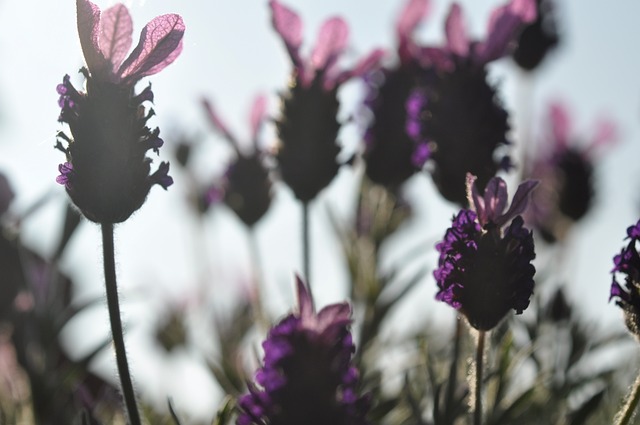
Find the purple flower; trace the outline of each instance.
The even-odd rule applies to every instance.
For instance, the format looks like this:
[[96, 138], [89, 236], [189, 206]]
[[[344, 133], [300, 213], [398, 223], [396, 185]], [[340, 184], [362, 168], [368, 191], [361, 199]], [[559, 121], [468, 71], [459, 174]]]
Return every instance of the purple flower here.
[[421, 134], [420, 121], [426, 99], [419, 91], [413, 92], [423, 86], [431, 71], [423, 65], [424, 55], [412, 36], [429, 11], [429, 0], [408, 0], [396, 24], [397, 44], [397, 64], [377, 70], [366, 78], [368, 91], [364, 104], [364, 111], [370, 118], [366, 125], [364, 137], [365, 143], [364, 158], [366, 165], [366, 174], [373, 182], [394, 188], [400, 185], [422, 168], [428, 157], [425, 153], [430, 150], [427, 145], [430, 141]]
[[538, 229], [543, 237], [550, 242], [563, 238], [571, 225], [584, 217], [590, 210], [594, 197], [594, 165], [603, 149], [609, 146], [617, 140], [616, 127], [612, 122], [602, 119], [597, 123], [597, 127], [586, 143], [579, 143], [584, 137], [576, 136], [572, 128], [570, 115], [566, 107], [561, 102], [553, 102], [549, 108], [549, 123], [544, 127], [550, 129], [549, 134], [544, 135], [540, 149], [536, 150], [537, 155], [530, 158], [526, 164], [525, 173], [530, 177], [541, 181], [540, 187], [532, 196], [532, 206], [525, 217], [526, 221]]
[[535, 20], [527, 25], [520, 34], [515, 48], [512, 53], [512, 58], [519, 67], [526, 71], [532, 71], [537, 68], [543, 61], [546, 56], [559, 44], [560, 38], [557, 24], [555, 19], [556, 5], [553, 0], [536, 0], [536, 4], [537, 16]]
[[256, 384], [249, 385], [249, 393], [240, 398], [239, 403], [241, 411], [237, 421], [238, 425], [265, 425], [269, 424], [290, 425], [306, 424], [311, 425], [363, 425], [368, 423], [365, 418], [369, 404], [367, 396], [357, 396], [358, 371], [350, 362], [355, 349], [349, 329], [351, 322], [351, 307], [346, 303], [328, 305], [316, 313], [311, 297], [303, 282], [297, 279], [298, 311], [290, 314], [273, 327], [264, 343], [264, 364], [256, 374]]
[[245, 225], [251, 227], [259, 221], [270, 208], [272, 197], [272, 183], [269, 171], [264, 162], [264, 155], [258, 145], [258, 135], [260, 128], [266, 117], [266, 97], [258, 96], [255, 100], [251, 111], [250, 122], [251, 129], [252, 147], [249, 152], [244, 149], [214, 108], [212, 104], [206, 100], [203, 102], [209, 119], [214, 127], [233, 147], [236, 157], [228, 167], [221, 182], [217, 182], [208, 189], [204, 197], [207, 206], [222, 201], [230, 208]]
[[[609, 300], [615, 299], [616, 303], [624, 312], [625, 323], [630, 332], [638, 338], [640, 338], [640, 257], [635, 243], [640, 239], [640, 220], [634, 225], [627, 228], [627, 238], [629, 242], [613, 260], [614, 266], [611, 272], [613, 274]], [[616, 274], [620, 274], [624, 275], [624, 283], [617, 283]]]
[[359, 62], [354, 68], [347, 70], [338, 70], [338, 60], [347, 47], [348, 37], [348, 27], [343, 19], [336, 17], [326, 20], [321, 27], [317, 43], [309, 59], [304, 59], [299, 52], [302, 42], [302, 22], [296, 13], [275, 0], [270, 0], [274, 28], [281, 37], [292, 61], [294, 69], [288, 91], [282, 95], [282, 108], [280, 116], [276, 121], [279, 143], [276, 153], [276, 158], [282, 179], [290, 187], [297, 198], [304, 202], [310, 201], [325, 187], [331, 182], [337, 173], [340, 165], [337, 160], [340, 149], [336, 141], [341, 125], [337, 120], [339, 104], [337, 94], [339, 87], [350, 78], [361, 76], [377, 65], [382, 55], [381, 50], [375, 50]]
[[434, 47], [422, 47], [422, 59], [435, 69], [424, 87], [415, 89], [417, 94], [425, 96], [424, 107], [418, 116], [422, 127], [421, 138], [428, 141], [433, 146], [430, 158], [432, 165], [432, 176], [439, 191], [448, 200], [465, 206], [465, 175], [469, 172], [477, 176], [479, 186], [483, 188], [502, 166], [510, 163], [501, 151], [510, 144], [507, 135], [509, 129], [508, 115], [499, 100], [495, 89], [487, 81], [487, 64], [506, 55], [511, 45], [524, 25], [536, 17], [535, 0], [514, 0], [494, 10], [490, 19], [486, 40], [470, 40], [465, 27], [462, 9], [456, 2], [452, 5], [445, 23], [446, 42], [444, 46]]
[[103, 11], [89, 0], [77, 0], [78, 31], [86, 65], [81, 71], [86, 80], [86, 92], [76, 91], [67, 74], [57, 88], [61, 110], [59, 121], [68, 124], [70, 135], [60, 131], [56, 147], [66, 154], [66, 162], [60, 166], [60, 175], [57, 179], [58, 183], [63, 184], [74, 203], [90, 220], [101, 223], [117, 223], [125, 220], [144, 203], [151, 186], [157, 184], [166, 189], [173, 181], [168, 174], [169, 164], [163, 162], [157, 171], [150, 175], [151, 159], [146, 156], [148, 149], [158, 153], [163, 143], [158, 129], [152, 130], [145, 124], [154, 114], [153, 109], [146, 111], [143, 103], [154, 101], [150, 85], [135, 95], [134, 85], [141, 79], [159, 72], [175, 60], [182, 50], [182, 38], [185, 28], [181, 17], [175, 14], [158, 16], [143, 28], [138, 46], [126, 57], [132, 43], [132, 20], [125, 5], [117, 4]]
[[439, 289], [436, 299], [447, 303], [466, 316], [471, 326], [480, 330], [489, 330], [496, 326], [512, 308], [519, 315], [528, 307], [530, 297], [533, 293], [535, 269], [531, 262], [535, 257], [532, 233], [524, 227], [521, 215], [526, 208], [529, 195], [538, 182], [527, 181], [520, 184], [508, 209], [506, 183], [496, 176], [490, 180], [482, 197], [477, 190], [475, 176], [467, 175], [467, 187], [469, 200], [474, 210], [463, 209], [454, 217], [452, 227], [447, 230], [444, 239], [435, 246], [440, 254], [437, 269], [433, 272]]

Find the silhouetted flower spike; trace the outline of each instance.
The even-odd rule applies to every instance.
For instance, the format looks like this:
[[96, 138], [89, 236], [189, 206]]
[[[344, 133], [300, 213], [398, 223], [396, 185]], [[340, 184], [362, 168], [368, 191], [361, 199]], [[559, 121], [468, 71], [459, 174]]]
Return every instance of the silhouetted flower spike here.
[[430, 149], [429, 156], [433, 179], [443, 197], [461, 206], [465, 205], [465, 175], [469, 172], [477, 176], [479, 185], [482, 189], [499, 169], [507, 169], [512, 165], [504, 148], [510, 144], [507, 134], [509, 129], [507, 113], [499, 101], [495, 88], [488, 83], [486, 65], [506, 55], [519, 30], [536, 17], [535, 0], [513, 0], [494, 10], [489, 21], [487, 34], [485, 40], [471, 40], [467, 34], [462, 9], [457, 3], [452, 4], [445, 23], [446, 42], [444, 46], [421, 48], [423, 61], [434, 67], [435, 71], [425, 86], [416, 88], [413, 95], [424, 97], [421, 110], [415, 114], [420, 130], [416, 132], [417, 137], [427, 142]]
[[210, 102], [203, 101], [209, 119], [212, 124], [230, 143], [236, 153], [236, 157], [227, 168], [223, 179], [210, 187], [205, 196], [206, 204], [212, 204], [222, 200], [238, 217], [245, 224], [250, 227], [259, 221], [269, 209], [272, 197], [272, 183], [269, 171], [264, 164], [264, 155], [259, 146], [258, 137], [260, 128], [266, 117], [267, 98], [259, 95], [255, 100], [251, 110], [250, 118], [251, 136], [251, 145], [249, 149], [243, 148]]
[[416, 29], [428, 13], [430, 2], [426, 0], [409, 0], [402, 11], [396, 25], [396, 34], [398, 41], [397, 52], [398, 62], [395, 66], [383, 68], [372, 73], [365, 80], [368, 85], [368, 92], [364, 104], [366, 114], [370, 116], [364, 136], [365, 147], [363, 156], [366, 164], [366, 174], [373, 182], [392, 188], [400, 185], [422, 168], [431, 153], [428, 139], [421, 132], [421, 115], [426, 99], [422, 94], [412, 95], [412, 90], [422, 86], [429, 72], [422, 65], [423, 55], [413, 36]]
[[305, 60], [299, 53], [302, 42], [302, 24], [298, 14], [275, 0], [270, 0], [274, 27], [281, 37], [293, 62], [294, 69], [288, 91], [282, 95], [281, 115], [276, 121], [277, 130], [280, 143], [276, 151], [276, 158], [282, 179], [290, 187], [297, 198], [304, 202], [310, 201], [333, 180], [340, 166], [336, 158], [341, 150], [336, 141], [340, 126], [337, 116], [339, 106], [337, 91], [341, 84], [353, 77], [360, 76], [376, 66], [382, 55], [379, 49], [366, 56], [350, 70], [338, 70], [337, 61], [346, 48], [348, 40], [348, 27], [343, 19], [336, 17], [328, 19], [321, 27], [317, 43], [309, 59]]
[[475, 186], [476, 176], [467, 175], [467, 191], [473, 210], [463, 209], [454, 217], [452, 227], [448, 229], [443, 240], [435, 246], [440, 254], [437, 268], [433, 273], [439, 288], [436, 299], [447, 303], [466, 316], [471, 326], [482, 331], [490, 330], [502, 320], [511, 308], [519, 315], [528, 307], [533, 290], [535, 269], [531, 262], [535, 257], [532, 233], [523, 226], [523, 220], [520, 214], [526, 209], [528, 197], [538, 182], [526, 181], [520, 185], [508, 209], [507, 204], [508, 195], [505, 182], [497, 177], [491, 178], [482, 196]]
[[594, 181], [594, 165], [604, 149], [617, 142], [617, 127], [610, 121], [603, 118], [598, 121], [595, 129], [590, 137], [579, 136], [575, 133], [567, 107], [559, 102], [550, 103], [547, 127], [549, 131], [543, 135], [544, 139], [540, 141], [541, 146], [536, 151], [536, 155], [527, 160], [525, 174], [541, 181], [541, 187], [533, 194], [532, 205], [526, 216], [526, 221], [539, 230], [541, 235], [550, 242], [562, 239], [573, 223], [582, 219], [589, 211], [595, 198]]
[[533, 71], [542, 63], [544, 59], [552, 50], [556, 48], [560, 41], [560, 36], [556, 19], [556, 6], [553, 0], [536, 0], [537, 18], [523, 29], [518, 39], [517, 45], [512, 54], [514, 60], [518, 66], [526, 71]]
[[[640, 239], [640, 220], [634, 225], [627, 228], [627, 238], [629, 242], [613, 260], [614, 266], [611, 272], [613, 276], [612, 281], [609, 300], [615, 299], [617, 305], [624, 311], [625, 323], [630, 332], [637, 338], [640, 339], [640, 256], [637, 249], [636, 244]], [[624, 275], [624, 283], [620, 284], [616, 278], [616, 274], [620, 274]]]
[[182, 38], [185, 28], [181, 17], [173, 14], [156, 17], [143, 28], [138, 46], [126, 57], [132, 43], [132, 20], [126, 7], [119, 3], [103, 11], [89, 0], [77, 0], [78, 32], [87, 67], [80, 70], [86, 81], [85, 92], [74, 89], [67, 74], [57, 88], [61, 113], [58, 121], [68, 124], [71, 136], [59, 133], [56, 147], [66, 154], [67, 160], [59, 168], [58, 183], [63, 184], [74, 203], [89, 220], [102, 223], [117, 223], [125, 220], [144, 203], [151, 186], [158, 184], [166, 189], [173, 182], [168, 173], [169, 163], [161, 163], [157, 171], [150, 175], [150, 159], [145, 155], [149, 149], [157, 153], [164, 142], [159, 136], [159, 129], [152, 130], [145, 125], [154, 114], [154, 110], [145, 108], [144, 103], [154, 101], [150, 84], [138, 94], [134, 94], [134, 86], [142, 78], [157, 73], [175, 60], [182, 50]]
[[297, 279], [298, 309], [281, 320], [269, 333], [267, 340], [263, 343], [264, 353], [264, 364], [256, 374], [256, 384], [249, 384], [249, 392], [238, 401], [241, 411], [237, 421], [238, 425], [265, 425], [269, 424], [288, 425], [306, 424], [311, 425], [363, 425], [368, 423], [365, 417], [369, 404], [368, 397], [357, 395], [358, 371], [350, 362], [355, 349], [349, 329], [351, 322], [351, 307], [346, 303], [332, 304], [316, 312], [310, 295], [304, 283]]

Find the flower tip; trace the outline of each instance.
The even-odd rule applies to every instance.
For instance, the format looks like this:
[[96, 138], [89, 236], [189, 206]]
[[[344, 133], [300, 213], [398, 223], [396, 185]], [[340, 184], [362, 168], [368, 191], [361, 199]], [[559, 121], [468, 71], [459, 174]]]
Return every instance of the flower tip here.
[[298, 301], [299, 311], [301, 317], [306, 317], [312, 315], [314, 311], [313, 301], [311, 293], [307, 285], [297, 273], [295, 276]]

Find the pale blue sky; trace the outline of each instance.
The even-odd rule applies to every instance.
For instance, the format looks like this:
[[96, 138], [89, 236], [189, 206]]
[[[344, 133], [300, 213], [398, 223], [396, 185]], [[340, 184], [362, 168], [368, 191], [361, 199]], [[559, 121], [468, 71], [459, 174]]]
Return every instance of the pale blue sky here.
[[[607, 302], [612, 255], [621, 248], [625, 228], [640, 216], [640, 194], [638, 190], [640, 146], [640, 58], [638, 52], [640, 1], [562, 0], [559, 8], [564, 43], [525, 92], [519, 84], [523, 81], [513, 65], [505, 60], [492, 66], [492, 75], [502, 86], [502, 99], [514, 114], [512, 123], [517, 130], [523, 116], [517, 115], [518, 93], [525, 93], [536, 118], [528, 124], [534, 127], [548, 100], [561, 99], [572, 106], [577, 133], [589, 136], [595, 118], [604, 113], [619, 124], [621, 143], [598, 163], [600, 202], [569, 242], [573, 253], [567, 260], [566, 271], [580, 286], [572, 286], [569, 293], [581, 299], [592, 319], [622, 328], [619, 311]], [[185, 189], [183, 176], [173, 167], [176, 184], [166, 193], [154, 187], [146, 205], [116, 231], [120, 282], [124, 295], [140, 290], [147, 294], [142, 298], [132, 295], [124, 307], [132, 329], [130, 348], [135, 375], [140, 383], [151, 382], [148, 393], [161, 400], [168, 394], [185, 407], [205, 416], [215, 403], [213, 383], [200, 377], [203, 372], [184, 356], [170, 360], [152, 356], [144, 331], [144, 319], [162, 311], [162, 301], [189, 298], [198, 288], [198, 274], [192, 266], [199, 254], [211, 259], [207, 267], [217, 299], [224, 298], [241, 274], [248, 278], [246, 248], [243, 231], [227, 213], [219, 212], [208, 217], [205, 234], [191, 222], [183, 200]], [[157, 124], [168, 142], [161, 159], [168, 159], [173, 129], [179, 126], [195, 133], [210, 133], [198, 101], [203, 94], [213, 100], [236, 133], [248, 136], [248, 107], [257, 91], [270, 95], [270, 110], [273, 115], [277, 107], [276, 93], [285, 85], [290, 66], [281, 41], [272, 29], [266, 0], [204, 1], [147, 0], [130, 2], [135, 34], [154, 16], [171, 12], [183, 15], [187, 28], [182, 56], [163, 72], [151, 78], [156, 98]], [[65, 73], [73, 74], [83, 64], [75, 23], [75, 2], [26, 1], [0, 1], [0, 56], [4, 58], [0, 73], [0, 169], [8, 174], [19, 196], [14, 207], [17, 213], [50, 189], [56, 192], [57, 198], [25, 225], [25, 240], [46, 252], [57, 236], [53, 225], [62, 211], [64, 190], [54, 182], [62, 155], [53, 149], [59, 111], [55, 89]], [[292, 0], [286, 3], [298, 11], [304, 22], [305, 50], [312, 46], [321, 21], [334, 14], [345, 16], [351, 27], [352, 47], [346, 61], [353, 61], [373, 47], [395, 48], [393, 28], [402, 0]], [[289, 289], [293, 272], [300, 269], [298, 208], [286, 189], [278, 190], [274, 207], [258, 229], [258, 242], [263, 253], [272, 313], [282, 314], [292, 301]], [[352, 203], [353, 175], [345, 171], [313, 206], [313, 279], [320, 285], [315, 292], [319, 305], [344, 299], [344, 274], [335, 239], [327, 235], [325, 208], [334, 208], [344, 217]], [[84, 225], [73, 241], [63, 265], [83, 286], [83, 297], [102, 294], [98, 227]], [[413, 235], [397, 245], [434, 240], [442, 235], [454, 210], [435, 197], [426, 175], [412, 183], [408, 193], [417, 200], [419, 216], [406, 232]], [[432, 301], [436, 286], [430, 276], [415, 292], [414, 318], [406, 323], [407, 327], [451, 312]], [[107, 323], [105, 311], [94, 311], [75, 328], [83, 334], [78, 344], [86, 350], [105, 335]], [[472, 35], [484, 35], [486, 19], [496, 0], [463, 0]], [[212, 136], [196, 163], [205, 176], [220, 171], [225, 153], [224, 143]], [[424, 41], [440, 41], [448, 0], [433, 1], [433, 12], [419, 33]], [[189, 374], [205, 391], [185, 397], [187, 384], [181, 374]], [[360, 93], [352, 84], [342, 93], [347, 108]], [[357, 133], [353, 127], [344, 131], [343, 143], [354, 146]], [[158, 369], [167, 370], [172, 367], [166, 379], [157, 377]], [[203, 235], [204, 248], [193, 241]], [[104, 8], [113, 3], [97, 1]], [[432, 261], [434, 256], [425, 254], [425, 261]]]

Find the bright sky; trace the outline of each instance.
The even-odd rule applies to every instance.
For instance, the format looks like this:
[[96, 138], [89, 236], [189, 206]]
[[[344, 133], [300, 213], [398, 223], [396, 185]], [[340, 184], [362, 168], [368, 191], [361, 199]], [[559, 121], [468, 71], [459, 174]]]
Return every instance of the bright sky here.
[[[598, 205], [574, 233], [564, 270], [574, 283], [568, 290], [581, 301], [592, 319], [622, 328], [619, 311], [607, 303], [612, 255], [621, 249], [625, 229], [640, 216], [640, 194], [638, 190], [640, 143], [640, 58], [637, 53], [640, 1], [618, 0], [615, 4], [594, 0], [559, 0], [563, 45], [525, 90], [515, 67], [506, 60], [491, 69], [502, 88], [502, 98], [513, 113], [514, 128], [525, 119], [521, 107], [528, 103], [535, 117], [527, 124], [534, 127], [549, 100], [560, 99], [572, 106], [576, 132], [589, 137], [595, 119], [605, 113], [619, 124], [621, 143], [598, 162]], [[216, 405], [215, 386], [186, 354], [167, 358], [154, 354], [145, 334], [147, 319], [163, 313], [163, 303], [197, 297], [199, 272], [192, 266], [200, 258], [209, 258], [210, 289], [220, 306], [232, 287], [248, 277], [245, 234], [228, 213], [220, 211], [210, 215], [200, 230], [193, 221], [183, 201], [186, 191], [184, 177], [173, 167], [176, 184], [166, 193], [154, 187], [144, 207], [116, 230], [120, 285], [125, 298], [125, 316], [130, 326], [129, 349], [138, 385], [159, 401], [171, 394], [177, 406], [206, 417]], [[181, 132], [210, 135], [197, 163], [204, 176], [219, 173], [226, 151], [224, 142], [212, 136], [198, 101], [203, 95], [213, 100], [237, 135], [248, 137], [248, 109], [256, 92], [269, 94], [271, 114], [277, 109], [276, 93], [285, 85], [290, 66], [281, 41], [271, 27], [267, 0], [205, 1], [130, 1], [136, 39], [145, 22], [162, 13], [181, 13], [187, 26], [184, 50], [179, 60], [151, 79], [156, 97], [156, 120], [167, 143], [160, 159], [170, 158], [171, 136]], [[53, 149], [59, 110], [55, 88], [66, 72], [72, 75], [83, 64], [75, 20], [75, 1], [33, 2], [7, 1], [0, 3], [0, 56], [4, 58], [0, 73], [0, 169], [8, 175], [18, 195], [14, 209], [19, 212], [49, 190], [55, 191], [56, 199], [25, 224], [25, 241], [45, 253], [55, 242], [65, 191], [54, 182], [62, 155]], [[402, 0], [324, 0], [290, 0], [287, 4], [299, 11], [304, 23], [305, 48], [310, 49], [321, 21], [336, 13], [346, 18], [351, 28], [352, 51], [348, 59], [353, 61], [374, 47], [395, 48], [393, 26]], [[278, 188], [275, 205], [256, 232], [262, 254], [273, 315], [283, 315], [292, 301], [291, 287], [293, 271], [300, 269], [299, 209], [286, 189]], [[353, 175], [345, 171], [312, 207], [313, 277], [318, 284], [315, 297], [320, 305], [344, 299], [344, 275], [335, 239], [327, 235], [326, 208], [332, 208], [344, 217], [352, 203]], [[85, 224], [73, 241], [63, 265], [81, 286], [82, 297], [99, 296], [103, 290], [98, 227]], [[454, 209], [436, 198], [425, 175], [411, 184], [408, 193], [418, 201], [418, 217], [406, 232], [414, 236], [398, 243], [401, 247], [440, 238]], [[68, 337], [81, 350], [88, 350], [107, 334], [106, 312], [97, 309], [79, 320], [74, 329], [82, 338]], [[436, 286], [430, 276], [415, 291], [415, 314], [404, 322], [409, 327], [424, 319], [451, 313], [432, 301]], [[461, 0], [473, 35], [484, 35], [486, 19], [496, 0]], [[434, 41], [442, 39], [443, 17], [450, 2], [438, 0], [420, 32], [420, 39]], [[356, 132], [353, 127], [344, 131], [343, 144], [354, 147]], [[342, 93], [348, 106], [359, 93], [358, 88], [352, 85]], [[195, 385], [203, 390], [194, 395], [184, 390]], [[435, 264], [434, 256], [425, 254], [425, 259]], [[97, 1], [103, 9], [112, 2]]]

